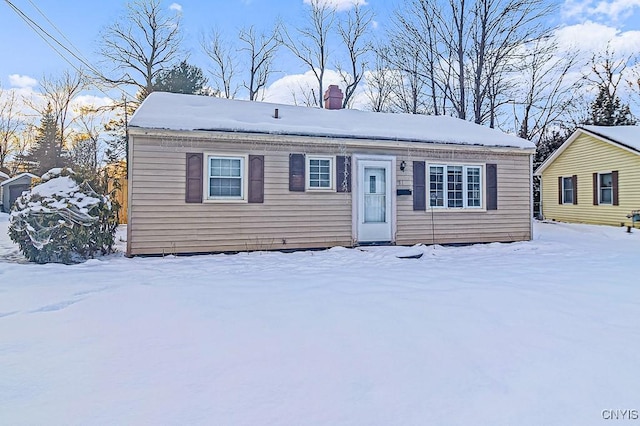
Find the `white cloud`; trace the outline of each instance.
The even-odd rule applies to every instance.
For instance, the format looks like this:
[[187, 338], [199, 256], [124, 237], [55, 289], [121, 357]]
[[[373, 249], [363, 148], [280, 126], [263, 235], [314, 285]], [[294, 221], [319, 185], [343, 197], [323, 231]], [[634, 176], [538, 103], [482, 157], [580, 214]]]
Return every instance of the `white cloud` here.
[[[264, 100], [270, 102], [289, 104], [306, 105], [312, 102], [313, 94], [315, 94], [317, 99], [318, 86], [316, 78], [312, 71], [308, 71], [303, 74], [296, 74], [288, 75], [272, 83], [265, 91]], [[324, 76], [324, 86], [325, 88], [332, 84], [340, 85], [341, 81], [339, 74], [333, 70], [326, 70]]]
[[[264, 92], [264, 101], [269, 102], [285, 104], [293, 104], [303, 106], [316, 106], [317, 102], [312, 104], [311, 92], [318, 93], [318, 87], [316, 78], [312, 71], [308, 71], [302, 74], [296, 74], [288, 75], [277, 80], [270, 85]], [[338, 72], [327, 68], [324, 75], [324, 90], [330, 85], [338, 85], [344, 94], [345, 86]], [[368, 100], [364, 92], [365, 85], [363, 81], [352, 98], [352, 108], [359, 109], [367, 109]]]
[[85, 95], [81, 95], [74, 98], [72, 105], [73, 108], [86, 107], [103, 107], [112, 105], [114, 102], [114, 100], [106, 96]]
[[363, 6], [367, 4], [365, 0], [308, 0], [304, 0], [304, 4], [310, 4], [314, 1], [316, 1], [321, 4], [325, 4], [336, 8], [336, 10], [341, 11], [348, 10], [357, 5]]
[[[556, 31], [556, 38], [560, 50], [559, 54], [571, 55], [578, 54], [579, 61], [576, 67], [569, 73], [576, 81], [585, 75], [592, 75], [591, 61], [595, 54], [597, 58], [608, 50], [611, 59], [616, 63], [624, 63], [633, 55], [637, 53], [637, 48], [640, 44], [640, 31], [622, 31], [612, 26], [588, 21], [584, 23], [567, 26]], [[624, 102], [633, 101], [632, 90], [634, 90], [628, 83], [637, 81], [640, 76], [640, 66], [636, 65], [632, 66], [628, 66], [621, 74], [621, 83], [618, 87], [618, 94]], [[593, 87], [585, 89], [593, 92]]]
[[[265, 90], [264, 101], [287, 104], [307, 105], [310, 101], [311, 97], [311, 93], [314, 89], [317, 95], [318, 90], [316, 78], [312, 71], [308, 71], [303, 74], [294, 74], [285, 76], [274, 82]], [[328, 69], [325, 73], [325, 86], [332, 84], [338, 84], [340, 80], [338, 73]]]
[[172, 3], [169, 7], [170, 10], [173, 10], [177, 12], [181, 13], [183, 9], [182, 5], [181, 5], [177, 3]]
[[616, 21], [621, 18], [629, 17], [633, 12], [634, 8], [640, 7], [640, 0], [614, 0], [610, 2], [604, 1], [598, 2], [595, 7], [588, 10], [592, 14], [596, 14], [603, 15], [610, 19]]
[[23, 88], [30, 88], [35, 87], [39, 82], [35, 79], [25, 75], [13, 74], [9, 76], [9, 82], [12, 87]]
[[628, 18], [633, 14], [635, 9], [640, 8], [640, 0], [610, 0], [612, 1], [602, 0], [598, 1], [594, 0], [566, 0], [562, 6], [562, 14], [565, 19], [569, 19], [573, 18], [581, 21], [585, 21], [591, 19], [605, 19], [608, 23], [615, 22]]
[[623, 32], [614, 27], [590, 21], [574, 25], [566, 26], [556, 31], [556, 39], [561, 49], [568, 53], [573, 52], [577, 49], [589, 56], [595, 53], [603, 53], [608, 46], [616, 55], [623, 56], [630, 55], [637, 52], [637, 48], [640, 44], [640, 31], [627, 31]]
[[561, 10], [564, 20], [575, 18], [582, 20], [586, 16], [591, 5], [591, 0], [566, 0], [563, 4]]
[[379, 28], [379, 22], [375, 20], [372, 20], [371, 23], [371, 28], [375, 30]]
[[577, 48], [583, 51], [588, 52], [600, 51], [604, 49], [609, 41], [614, 39], [619, 31], [616, 28], [590, 21], [579, 24], [566, 26], [557, 30], [555, 36], [561, 50], [570, 51]]

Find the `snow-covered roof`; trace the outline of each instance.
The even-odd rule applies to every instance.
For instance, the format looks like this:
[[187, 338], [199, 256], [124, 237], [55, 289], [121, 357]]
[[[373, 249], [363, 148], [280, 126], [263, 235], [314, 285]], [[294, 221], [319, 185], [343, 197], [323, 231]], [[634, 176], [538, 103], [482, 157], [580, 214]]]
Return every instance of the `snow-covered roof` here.
[[[334, 110], [238, 100], [232, 100], [202, 96], [154, 92], [147, 97], [132, 117], [130, 127], [165, 130], [192, 131], [198, 130], [315, 136], [454, 144], [476, 145], [525, 149], [535, 149], [534, 144], [529, 141], [483, 126], [452, 117], [370, 112], [346, 109]], [[274, 118], [276, 108], [279, 118]]]
[[8, 179], [11, 177], [5, 173], [1, 171], [0, 172], [0, 179]]
[[633, 149], [640, 153], [640, 126], [602, 126], [586, 125], [582, 128], [594, 134], [610, 140], [617, 143]]
[[35, 175], [30, 173], [22, 173], [18, 175], [17, 175], [12, 178], [9, 179], [2, 182], [0, 182], [0, 186], [4, 186], [21, 178], [25, 176], [29, 176], [32, 179], [37, 178], [39, 177]]
[[579, 128], [535, 170], [534, 175], [540, 176], [544, 170], [558, 158], [580, 135], [585, 133], [597, 137], [606, 142], [630, 151], [640, 155], [640, 126], [606, 126], [584, 125]]

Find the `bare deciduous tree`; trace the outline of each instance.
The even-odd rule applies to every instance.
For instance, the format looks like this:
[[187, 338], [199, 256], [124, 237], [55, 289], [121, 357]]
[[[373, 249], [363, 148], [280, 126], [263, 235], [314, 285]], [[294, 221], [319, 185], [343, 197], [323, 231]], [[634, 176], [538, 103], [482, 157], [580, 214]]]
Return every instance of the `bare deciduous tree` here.
[[447, 4], [449, 15], [442, 16], [438, 14], [436, 28], [439, 32], [444, 50], [439, 56], [446, 64], [446, 78], [444, 82], [445, 94], [451, 102], [457, 117], [463, 119], [467, 119], [467, 104], [466, 87], [467, 83], [466, 68], [468, 34], [468, 28], [467, 24], [468, 16], [466, 0], [450, 0]]
[[386, 59], [389, 56], [387, 52], [389, 47], [381, 46], [375, 49], [377, 53], [374, 59], [374, 66], [372, 70], [368, 71], [365, 78], [367, 90], [366, 93], [371, 110], [377, 112], [386, 112], [390, 110], [389, 105], [393, 90], [392, 79], [393, 81], [392, 71], [389, 64]]
[[[61, 150], [68, 148], [69, 130], [74, 121], [71, 107], [72, 102], [79, 94], [83, 90], [87, 87], [87, 79], [79, 72], [73, 73], [67, 70], [59, 77], [43, 77], [40, 83], [42, 91], [42, 95], [50, 106], [54, 115], [59, 131], [59, 146]], [[31, 106], [43, 115], [44, 109], [33, 104]]]
[[371, 25], [373, 18], [373, 12], [368, 9], [363, 9], [360, 3], [356, 2], [348, 12], [344, 20], [340, 20], [338, 24], [338, 32], [343, 43], [346, 48], [349, 59], [348, 63], [349, 67], [348, 71], [344, 69], [340, 64], [335, 65], [345, 86], [343, 105], [343, 109], [349, 105], [356, 90], [364, 75], [367, 64], [365, 57], [371, 50], [372, 46], [370, 42], [366, 37]]
[[317, 106], [323, 108], [323, 81], [329, 58], [329, 36], [334, 25], [336, 14], [336, 9], [325, 0], [310, 0], [306, 16], [306, 21], [304, 25], [295, 29], [295, 34], [290, 34], [286, 27], [280, 27], [279, 36], [280, 42], [285, 46], [312, 71], [316, 79], [318, 86]]
[[[510, 98], [512, 80], [509, 75], [516, 69], [518, 59], [516, 53], [521, 46], [545, 36], [548, 32], [543, 20], [551, 10], [542, 0], [407, 0], [405, 7], [395, 13], [390, 36], [392, 51], [397, 56], [392, 62], [395, 67], [414, 77], [414, 83], [420, 81], [426, 93], [420, 94], [426, 107], [423, 111], [438, 114], [448, 114], [493, 126], [497, 123], [500, 110]], [[408, 94], [415, 96], [417, 91]]]
[[419, 46], [405, 46], [401, 47], [397, 46], [390, 50], [390, 56], [395, 64], [403, 63], [401, 67], [391, 74], [393, 91], [394, 96], [390, 98], [392, 105], [392, 110], [412, 114], [425, 114], [429, 112], [429, 108], [426, 104], [426, 98], [425, 93], [426, 81], [422, 72], [420, 60]]
[[81, 106], [74, 111], [77, 115], [76, 126], [76, 130], [72, 136], [71, 157], [73, 164], [85, 170], [96, 172], [102, 161], [101, 154], [104, 150], [101, 141], [101, 133], [104, 128], [104, 110], [86, 106]]
[[577, 54], [562, 54], [558, 51], [556, 43], [548, 39], [541, 39], [533, 42], [528, 50], [522, 53], [516, 72], [518, 76], [517, 89], [512, 92], [512, 96], [514, 107], [514, 123], [516, 132], [519, 137], [537, 142], [548, 133], [549, 126], [557, 123], [574, 109], [581, 83], [581, 79], [572, 79], [570, 73], [577, 63]]
[[268, 33], [257, 33], [255, 28], [253, 26], [239, 30], [239, 39], [244, 45], [239, 49], [247, 53], [249, 66], [247, 70], [249, 74], [243, 84], [248, 91], [249, 95], [249, 100], [253, 101], [257, 99], [259, 93], [264, 90], [273, 71], [273, 62], [279, 45], [277, 35], [277, 29]]
[[127, 10], [126, 15], [106, 28], [101, 35], [99, 52], [104, 59], [104, 63], [107, 67], [111, 67], [113, 76], [106, 77], [107, 83], [131, 85], [139, 88], [138, 97], [143, 100], [153, 89], [153, 83], [158, 73], [172, 65], [179, 57], [181, 53], [180, 47], [182, 39], [180, 29], [180, 15], [170, 15], [162, 9], [160, 0], [133, 0], [127, 4]]
[[472, 32], [472, 46], [470, 57], [473, 78], [472, 87], [474, 121], [479, 124], [484, 122], [488, 117], [491, 127], [495, 121], [496, 109], [498, 105], [497, 98], [501, 95], [507, 96], [508, 87], [495, 83], [503, 83], [507, 81], [503, 76], [514, 69], [517, 64], [517, 49], [532, 40], [537, 40], [549, 33], [543, 24], [543, 18], [549, 15], [552, 10], [541, 0], [476, 0], [473, 11]]
[[0, 88], [0, 168], [6, 167], [6, 162], [9, 156], [13, 154], [17, 148], [20, 125], [21, 125], [21, 118], [18, 109], [16, 92], [10, 90], [6, 91]]
[[216, 29], [212, 29], [207, 35], [202, 35], [200, 43], [203, 51], [209, 58], [212, 62], [213, 68], [209, 71], [214, 78], [215, 90], [223, 97], [229, 99], [233, 99], [237, 94], [239, 87], [236, 81], [238, 70], [238, 61], [235, 52], [235, 47], [224, 39], [220, 31]]
[[29, 123], [25, 123], [16, 140], [13, 152], [13, 160], [8, 165], [11, 176], [29, 169], [29, 163], [27, 159], [30, 149], [34, 144], [36, 137], [36, 130], [37, 126], [30, 122]]
[[633, 60], [633, 55], [618, 56], [608, 43], [603, 52], [593, 54], [590, 60], [590, 73], [584, 77], [587, 82], [595, 87], [604, 87], [608, 88], [609, 94], [612, 99], [618, 96], [618, 91], [620, 83], [622, 82], [629, 65]]
[[[447, 45], [442, 40], [447, 28], [438, 28], [442, 23], [441, 5], [437, 4], [435, 0], [410, 0], [404, 3], [404, 7], [394, 13], [390, 35], [390, 48], [386, 50], [388, 59], [392, 66], [404, 76], [402, 80], [411, 82], [413, 90], [403, 90], [404, 83], [397, 86], [402, 90], [395, 90], [402, 97], [395, 101], [411, 107], [400, 109], [410, 112], [432, 113], [436, 115], [446, 113], [452, 104], [454, 82], [453, 77], [456, 62], [445, 47], [453, 48], [453, 41], [449, 40], [453, 35], [447, 38]], [[410, 97], [403, 100], [406, 93]]]

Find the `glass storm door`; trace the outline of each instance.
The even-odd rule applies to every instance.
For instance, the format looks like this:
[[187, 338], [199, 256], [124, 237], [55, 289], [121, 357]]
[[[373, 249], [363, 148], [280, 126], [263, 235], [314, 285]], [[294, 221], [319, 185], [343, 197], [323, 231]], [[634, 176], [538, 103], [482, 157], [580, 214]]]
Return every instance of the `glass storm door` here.
[[386, 223], [386, 172], [385, 168], [364, 167], [364, 223]]
[[358, 192], [359, 199], [358, 228], [358, 242], [391, 242], [391, 161], [364, 160], [358, 162]]

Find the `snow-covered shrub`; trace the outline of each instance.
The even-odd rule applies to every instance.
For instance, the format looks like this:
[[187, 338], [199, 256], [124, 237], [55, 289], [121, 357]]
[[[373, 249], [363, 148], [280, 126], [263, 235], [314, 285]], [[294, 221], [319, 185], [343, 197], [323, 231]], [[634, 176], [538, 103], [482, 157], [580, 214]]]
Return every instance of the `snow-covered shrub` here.
[[44, 174], [41, 182], [16, 200], [10, 216], [9, 235], [12, 240], [19, 245], [21, 252], [31, 261], [39, 263], [55, 262], [64, 263], [75, 263], [91, 257], [97, 253], [106, 254], [112, 252], [117, 225], [116, 211], [108, 196], [97, 194], [88, 183], [83, 181], [70, 169], [56, 168]]

